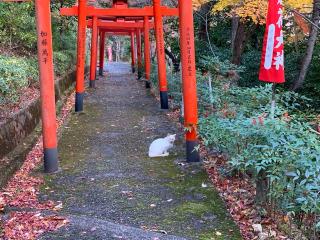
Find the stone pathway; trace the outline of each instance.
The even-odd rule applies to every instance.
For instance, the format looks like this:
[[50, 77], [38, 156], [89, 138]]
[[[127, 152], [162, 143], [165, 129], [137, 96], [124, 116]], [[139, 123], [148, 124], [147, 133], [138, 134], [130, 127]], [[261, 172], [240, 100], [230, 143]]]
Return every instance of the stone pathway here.
[[[102, 239], [132, 239], [141, 240], [148, 239], [152, 240], [163, 239], [241, 239], [238, 229], [228, 214], [223, 203], [211, 185], [200, 164], [188, 165], [184, 163], [184, 147], [183, 134], [176, 124], [170, 121], [160, 109], [159, 104], [144, 87], [143, 83], [138, 81], [130, 72], [130, 65], [122, 63], [115, 63], [107, 66], [108, 72], [105, 77], [100, 77], [96, 84], [97, 88], [89, 90], [85, 97], [85, 112], [80, 114], [72, 114], [71, 120], [65, 127], [59, 144], [60, 164], [62, 171], [55, 175], [46, 176], [46, 184], [43, 188], [41, 198], [44, 200], [51, 199], [63, 202], [63, 208], [60, 214], [67, 217], [70, 221], [69, 225], [55, 232], [44, 235], [40, 239], [73, 239], [77, 240]], [[148, 158], [147, 153], [149, 144], [156, 138], [165, 136], [169, 133], [178, 133], [178, 140], [169, 157], [152, 159]], [[208, 184], [208, 187], [202, 187], [202, 183]]]

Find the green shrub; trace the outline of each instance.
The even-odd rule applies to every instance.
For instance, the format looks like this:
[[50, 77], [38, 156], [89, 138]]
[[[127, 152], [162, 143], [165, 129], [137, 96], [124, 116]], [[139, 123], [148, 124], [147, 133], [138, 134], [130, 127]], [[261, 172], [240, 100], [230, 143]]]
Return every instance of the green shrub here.
[[18, 92], [23, 88], [37, 79], [37, 65], [34, 59], [19, 58], [11, 57], [0, 56], [0, 103], [13, 102], [18, 100]]
[[0, 5], [0, 33], [1, 45], [5, 47], [8, 51], [18, 48], [22, 50], [35, 51], [36, 49], [37, 38], [35, 22], [34, 2], [17, 4], [7, 3], [2, 2]]
[[[283, 93], [279, 92], [276, 96], [277, 104], [275, 118], [270, 117], [271, 84], [267, 84], [263, 86], [250, 88], [242, 88], [234, 86], [226, 89], [217, 86], [213, 88], [215, 112], [208, 117], [202, 116], [199, 125], [199, 132], [206, 145], [213, 147], [227, 154], [230, 167], [244, 173], [250, 173], [255, 181], [258, 181], [259, 174], [263, 171], [267, 177], [269, 185], [269, 196], [270, 203], [276, 202], [277, 210], [281, 210], [287, 213], [303, 214], [306, 216], [310, 214], [316, 216], [320, 214], [320, 139], [319, 135], [306, 120], [305, 116], [300, 112], [300, 108], [305, 109], [308, 104], [308, 99], [297, 94], [288, 92]], [[320, 223], [315, 221], [314, 227]]]
[[71, 66], [75, 64], [75, 55], [74, 51], [55, 51], [54, 54], [54, 65], [55, 73], [59, 76], [64, 75], [67, 70], [70, 69]]

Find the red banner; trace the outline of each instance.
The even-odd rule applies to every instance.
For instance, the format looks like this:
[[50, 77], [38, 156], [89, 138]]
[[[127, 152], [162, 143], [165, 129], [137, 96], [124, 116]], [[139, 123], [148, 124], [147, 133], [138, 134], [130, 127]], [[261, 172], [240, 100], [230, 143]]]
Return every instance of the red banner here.
[[283, 27], [283, 13], [282, 0], [269, 0], [267, 20], [262, 53], [260, 69], [259, 78], [262, 81], [276, 83], [285, 83], [284, 70], [284, 47], [282, 25]]

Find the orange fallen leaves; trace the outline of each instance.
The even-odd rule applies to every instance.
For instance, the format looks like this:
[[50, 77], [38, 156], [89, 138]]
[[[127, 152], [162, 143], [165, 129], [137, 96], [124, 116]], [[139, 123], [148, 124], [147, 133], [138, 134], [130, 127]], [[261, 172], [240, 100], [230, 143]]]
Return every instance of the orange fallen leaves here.
[[[277, 225], [274, 219], [268, 216], [261, 217], [254, 203], [255, 193], [255, 189], [251, 182], [244, 177], [239, 177], [225, 178], [221, 176], [217, 169], [217, 164], [215, 168], [212, 167], [207, 169], [209, 176], [220, 195], [225, 201], [229, 212], [237, 223], [239, 225], [241, 233], [244, 239], [248, 240], [257, 239], [257, 237], [254, 232], [252, 226], [258, 223], [262, 225], [264, 230], [268, 233], [272, 232], [276, 234], [276, 239], [288, 239], [282, 232], [278, 230]], [[220, 163], [220, 168], [224, 161], [219, 161]]]
[[[42, 138], [41, 136], [35, 146], [27, 156], [23, 165], [10, 180], [7, 185], [0, 193], [0, 212], [5, 211], [6, 207], [10, 208], [14, 207], [21, 210], [15, 211], [10, 211], [8, 219], [2, 221], [4, 239], [20, 239], [28, 240], [34, 239], [45, 232], [55, 230], [67, 224], [68, 220], [55, 214], [48, 215], [44, 215], [41, 210], [59, 211], [62, 207], [62, 203], [57, 203], [50, 201], [40, 202], [38, 198], [40, 191], [40, 187], [44, 181], [42, 176], [33, 176], [32, 173], [42, 162], [43, 149], [42, 142]], [[62, 109], [60, 117], [56, 120], [59, 127], [64, 123], [68, 116], [73, 105], [74, 93], [67, 100]]]

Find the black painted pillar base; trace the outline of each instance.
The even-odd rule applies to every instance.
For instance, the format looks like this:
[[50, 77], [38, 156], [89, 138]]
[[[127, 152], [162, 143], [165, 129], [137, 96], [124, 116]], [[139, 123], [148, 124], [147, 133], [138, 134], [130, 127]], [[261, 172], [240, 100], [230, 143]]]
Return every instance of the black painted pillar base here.
[[135, 68], [136, 67], [132, 66], [132, 73], [135, 73]]
[[146, 80], [145, 84], [146, 82], [145, 86], [148, 90], [149, 89], [151, 88], [151, 84], [150, 80]]
[[89, 87], [91, 88], [95, 88], [95, 80], [90, 80], [89, 83]]
[[99, 68], [99, 75], [102, 76], [103, 76], [103, 68]]
[[58, 171], [58, 153], [57, 148], [45, 148], [44, 151], [44, 172], [47, 173], [53, 173]]
[[160, 91], [160, 95], [161, 109], [169, 109], [168, 100], [168, 95], [167, 91]]
[[95, 88], [96, 86], [96, 80], [90, 80], [89, 83], [89, 87], [91, 88]]
[[138, 79], [139, 81], [142, 77], [142, 71], [138, 69]]
[[75, 100], [75, 112], [79, 112], [83, 111], [83, 101], [84, 93], [76, 93]]
[[187, 139], [186, 144], [186, 150], [187, 162], [199, 162], [200, 160], [200, 158], [199, 151], [195, 148], [199, 146], [199, 145], [198, 141], [188, 141]]

